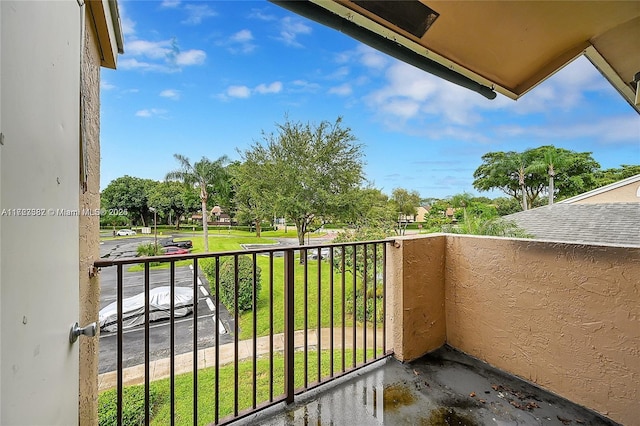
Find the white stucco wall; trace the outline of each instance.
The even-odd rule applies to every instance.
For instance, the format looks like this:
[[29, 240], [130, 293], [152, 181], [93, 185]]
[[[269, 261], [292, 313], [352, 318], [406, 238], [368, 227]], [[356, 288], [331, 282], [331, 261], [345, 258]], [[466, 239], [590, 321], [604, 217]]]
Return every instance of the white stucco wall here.
[[4, 145], [0, 146], [0, 259], [0, 341], [1, 379], [0, 425], [78, 424], [78, 344], [70, 345], [68, 339], [70, 325], [78, 319], [78, 216], [65, 216], [59, 211], [79, 209], [79, 111], [81, 10], [77, 0], [49, 1], [4, 1], [0, 1], [0, 57], [1, 75], [0, 130], [4, 136]]

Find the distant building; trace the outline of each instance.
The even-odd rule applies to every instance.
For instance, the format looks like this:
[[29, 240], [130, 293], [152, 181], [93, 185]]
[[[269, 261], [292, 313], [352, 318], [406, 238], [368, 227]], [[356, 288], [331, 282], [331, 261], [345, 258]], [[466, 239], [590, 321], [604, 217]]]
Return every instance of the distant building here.
[[576, 196], [558, 202], [558, 204], [590, 204], [613, 203], [640, 203], [640, 174], [630, 177]]
[[602, 244], [611, 244], [629, 246], [640, 246], [640, 174], [611, 184], [604, 186], [554, 204], [504, 216], [505, 219], [513, 221], [519, 226], [538, 239], [567, 242]]

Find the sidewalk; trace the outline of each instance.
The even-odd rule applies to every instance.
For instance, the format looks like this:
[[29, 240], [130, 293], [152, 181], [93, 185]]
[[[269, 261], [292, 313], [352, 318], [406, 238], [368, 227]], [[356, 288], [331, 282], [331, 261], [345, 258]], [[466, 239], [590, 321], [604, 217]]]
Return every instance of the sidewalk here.
[[[170, 377], [170, 357], [150, 362], [149, 369], [151, 382]], [[123, 382], [125, 386], [145, 383], [145, 366], [142, 364], [123, 369]], [[193, 372], [193, 352], [175, 355], [174, 367], [176, 375]], [[198, 351], [197, 365], [198, 369], [211, 368], [215, 366], [215, 347], [210, 347]], [[98, 388], [99, 392], [116, 387], [117, 383], [117, 370], [98, 375]], [[238, 360], [253, 359], [253, 339], [238, 341]], [[220, 366], [234, 362], [234, 342], [219, 346]], [[258, 337], [256, 342], [257, 356], [269, 354], [269, 336]], [[273, 350], [275, 354], [284, 351], [284, 333], [280, 333], [273, 336]], [[329, 349], [331, 328], [322, 328], [320, 332], [321, 336], [321, 348], [325, 350]], [[317, 329], [310, 329], [308, 333], [308, 350], [316, 350], [318, 340]], [[294, 339], [296, 351], [304, 350], [304, 333], [301, 329], [295, 332]], [[353, 327], [345, 328], [345, 349], [353, 349]], [[334, 328], [334, 349], [342, 349], [342, 328]], [[361, 348], [363, 340], [363, 327], [358, 327], [356, 334], [356, 348]], [[373, 345], [373, 328], [367, 328], [367, 348], [371, 349]], [[376, 343], [377, 349], [382, 349], [383, 330], [377, 330]]]

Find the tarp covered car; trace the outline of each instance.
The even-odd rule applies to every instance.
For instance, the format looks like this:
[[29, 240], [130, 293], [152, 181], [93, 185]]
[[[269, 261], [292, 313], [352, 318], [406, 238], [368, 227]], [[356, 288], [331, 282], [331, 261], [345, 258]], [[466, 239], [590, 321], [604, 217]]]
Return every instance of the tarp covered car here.
[[[171, 290], [169, 286], [160, 286], [150, 290], [149, 301], [149, 317], [150, 321], [154, 321], [162, 319], [170, 318], [171, 302]], [[145, 317], [145, 294], [141, 293], [123, 300], [123, 329], [130, 328], [144, 323]], [[174, 302], [174, 317], [182, 317], [187, 315], [193, 311], [193, 289], [188, 287], [175, 287]], [[113, 302], [99, 311], [99, 322], [101, 330], [110, 332], [117, 330], [117, 302]]]

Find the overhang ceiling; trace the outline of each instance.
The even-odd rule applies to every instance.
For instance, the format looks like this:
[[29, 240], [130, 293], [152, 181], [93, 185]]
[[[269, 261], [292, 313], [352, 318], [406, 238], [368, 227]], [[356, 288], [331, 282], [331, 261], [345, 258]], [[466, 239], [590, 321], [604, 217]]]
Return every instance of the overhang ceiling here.
[[469, 1], [415, 0], [411, 1], [337, 0], [285, 1], [271, 1], [304, 16], [339, 30], [377, 49], [491, 98], [495, 97], [494, 90], [516, 100], [580, 55], [586, 55], [590, 60], [636, 110], [640, 112], [636, 81], [640, 76], [640, 1]]

